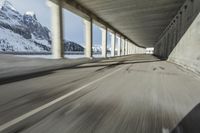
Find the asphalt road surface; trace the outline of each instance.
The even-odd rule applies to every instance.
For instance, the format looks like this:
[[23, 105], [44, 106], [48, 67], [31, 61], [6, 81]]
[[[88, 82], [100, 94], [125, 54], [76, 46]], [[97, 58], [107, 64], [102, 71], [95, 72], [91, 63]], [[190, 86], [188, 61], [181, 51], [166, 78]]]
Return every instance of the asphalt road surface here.
[[66, 69], [44, 73], [40, 76], [21, 81], [0, 85], [0, 132], [29, 133], [169, 133], [200, 101], [200, 78], [191, 72], [184, 69], [177, 65], [165, 61], [161, 61], [154, 57], [149, 55], [137, 55], [120, 58], [106, 60], [96, 63], [91, 63], [75, 67], [76, 68]]

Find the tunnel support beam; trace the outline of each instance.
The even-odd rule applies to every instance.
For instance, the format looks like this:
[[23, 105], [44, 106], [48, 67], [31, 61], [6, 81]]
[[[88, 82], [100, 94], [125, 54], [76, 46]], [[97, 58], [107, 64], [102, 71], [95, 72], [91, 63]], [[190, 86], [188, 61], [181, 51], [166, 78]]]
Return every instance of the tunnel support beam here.
[[127, 46], [128, 44], [128, 55], [130, 55], [130, 48], [131, 50], [129, 40]]
[[130, 47], [129, 54], [132, 54], [132, 44], [130, 42], [129, 47]]
[[134, 43], [132, 46], [132, 54], [134, 54]]
[[118, 56], [121, 56], [121, 38], [119, 36], [118, 41]]
[[102, 57], [107, 58], [107, 28], [101, 28], [102, 36]]
[[122, 52], [124, 51], [122, 51], [123, 47], [123, 39], [124, 38], [120, 37], [120, 56], [124, 55], [123, 54]]
[[128, 44], [128, 53], [130, 56], [131, 52], [131, 46], [129, 42]]
[[131, 44], [131, 54], [133, 54], [133, 44]]
[[128, 49], [128, 42], [126, 38], [125, 43], [125, 55], [128, 55], [128, 51], [127, 53]]
[[132, 46], [133, 46], [130, 42], [130, 54], [132, 54]]
[[125, 47], [124, 43], [124, 39], [125, 38], [121, 37], [122, 44], [121, 45], [122, 54], [124, 57], [124, 45]]
[[116, 38], [116, 34], [115, 33], [111, 33], [111, 56], [114, 57], [115, 56], [115, 52]]
[[48, 6], [51, 8], [52, 12], [52, 48], [53, 58], [55, 59], [59, 59], [64, 57], [64, 48], [63, 31], [63, 17], [62, 10], [61, 1], [56, 2], [58, 3], [51, 2], [53, 1], [48, 1]]
[[88, 20], [84, 20], [85, 28], [85, 56], [88, 58], [92, 58], [92, 40], [93, 42], [92, 38], [93, 39], [92, 35], [93, 29], [92, 23], [92, 19]]

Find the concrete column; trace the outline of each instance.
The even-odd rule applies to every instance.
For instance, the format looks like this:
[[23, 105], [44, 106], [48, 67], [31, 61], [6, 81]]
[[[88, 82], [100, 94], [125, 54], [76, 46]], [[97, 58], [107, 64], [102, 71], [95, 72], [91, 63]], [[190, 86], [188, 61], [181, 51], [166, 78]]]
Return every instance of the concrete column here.
[[120, 37], [120, 56], [124, 55], [123, 54], [122, 51], [123, 43], [123, 39], [124, 38]]
[[130, 43], [131, 42], [127, 41], [127, 53], [129, 56], [130, 52]]
[[116, 34], [114, 33], [112, 34], [111, 32], [111, 56], [115, 56], [115, 50], [116, 38]]
[[92, 58], [92, 40], [93, 42], [92, 38], [93, 40], [92, 36], [93, 28], [92, 23], [92, 19], [88, 20], [84, 20], [85, 28], [85, 44], [86, 42], [85, 51], [85, 56], [89, 58]]
[[135, 45], [133, 43], [132, 48], [132, 54], [135, 54]]
[[102, 57], [105, 57], [106, 59], [107, 55], [107, 28], [103, 29], [105, 28], [101, 28], [102, 34]]
[[121, 54], [123, 57], [124, 53], [124, 39], [125, 38], [121, 37]]
[[125, 43], [125, 55], [128, 55], [127, 49], [128, 51], [128, 47], [127, 43], [128, 45], [127, 40], [126, 38]]
[[133, 46], [131, 42], [130, 49], [130, 54], [133, 54]]
[[127, 43], [126, 48], [127, 46], [126, 51], [127, 55], [129, 55], [129, 48], [128, 41], [127, 39]]
[[130, 49], [129, 45], [129, 41], [127, 39], [127, 55], [129, 55], [129, 51]]
[[128, 40], [126, 40], [126, 55], [128, 55]]
[[131, 50], [131, 54], [134, 54], [134, 45], [132, 43], [131, 47], [132, 45]]
[[118, 56], [121, 56], [121, 38], [119, 36], [118, 41]]
[[122, 55], [126, 55], [126, 39], [124, 39], [124, 45], [123, 50], [124, 48], [124, 54]]
[[123, 49], [123, 55], [126, 55], [126, 39], [124, 37]]
[[63, 31], [63, 21], [62, 6], [61, 7], [62, 2], [61, 1], [57, 1], [57, 3], [51, 2], [53, 1], [48, 1], [47, 5], [51, 8], [52, 12], [52, 50], [53, 58], [58, 59], [63, 58], [64, 56], [64, 48]]

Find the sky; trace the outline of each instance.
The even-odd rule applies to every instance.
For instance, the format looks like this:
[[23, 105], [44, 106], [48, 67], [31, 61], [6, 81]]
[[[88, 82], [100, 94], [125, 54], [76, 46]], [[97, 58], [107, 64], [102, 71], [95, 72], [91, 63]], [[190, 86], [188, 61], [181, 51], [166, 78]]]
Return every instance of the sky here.
[[[23, 14], [28, 11], [31, 11], [35, 13], [38, 20], [42, 25], [48, 27], [50, 30], [51, 28], [51, 10], [47, 5], [47, 0], [7, 0], [10, 1], [17, 10], [22, 14]], [[82, 18], [76, 15], [65, 9], [63, 9], [64, 13], [64, 36], [65, 40], [69, 40], [75, 42], [79, 44], [84, 45], [84, 26]], [[99, 28], [95, 25], [94, 24], [93, 33], [93, 44], [96, 45], [100, 45], [101, 43], [101, 32]], [[108, 47], [110, 47], [110, 37], [109, 35], [108, 42]]]

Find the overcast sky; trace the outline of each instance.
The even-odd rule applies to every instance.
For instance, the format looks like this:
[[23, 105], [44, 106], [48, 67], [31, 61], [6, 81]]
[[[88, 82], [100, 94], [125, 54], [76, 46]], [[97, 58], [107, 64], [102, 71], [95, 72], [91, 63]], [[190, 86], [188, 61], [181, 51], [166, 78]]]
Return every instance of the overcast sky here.
[[[32, 11], [36, 13], [37, 18], [41, 24], [49, 28], [50, 30], [51, 26], [51, 11], [49, 7], [47, 5], [47, 0], [9, 0], [18, 11], [23, 14], [28, 11]], [[84, 25], [82, 20], [83, 19], [78, 16], [66, 10], [64, 10], [64, 38], [67, 40], [73, 41], [80, 44], [84, 44]], [[93, 44], [101, 44], [101, 31], [95, 25], [94, 28]], [[108, 39], [109, 41], [108, 41], [110, 45], [110, 40], [111, 39]]]

